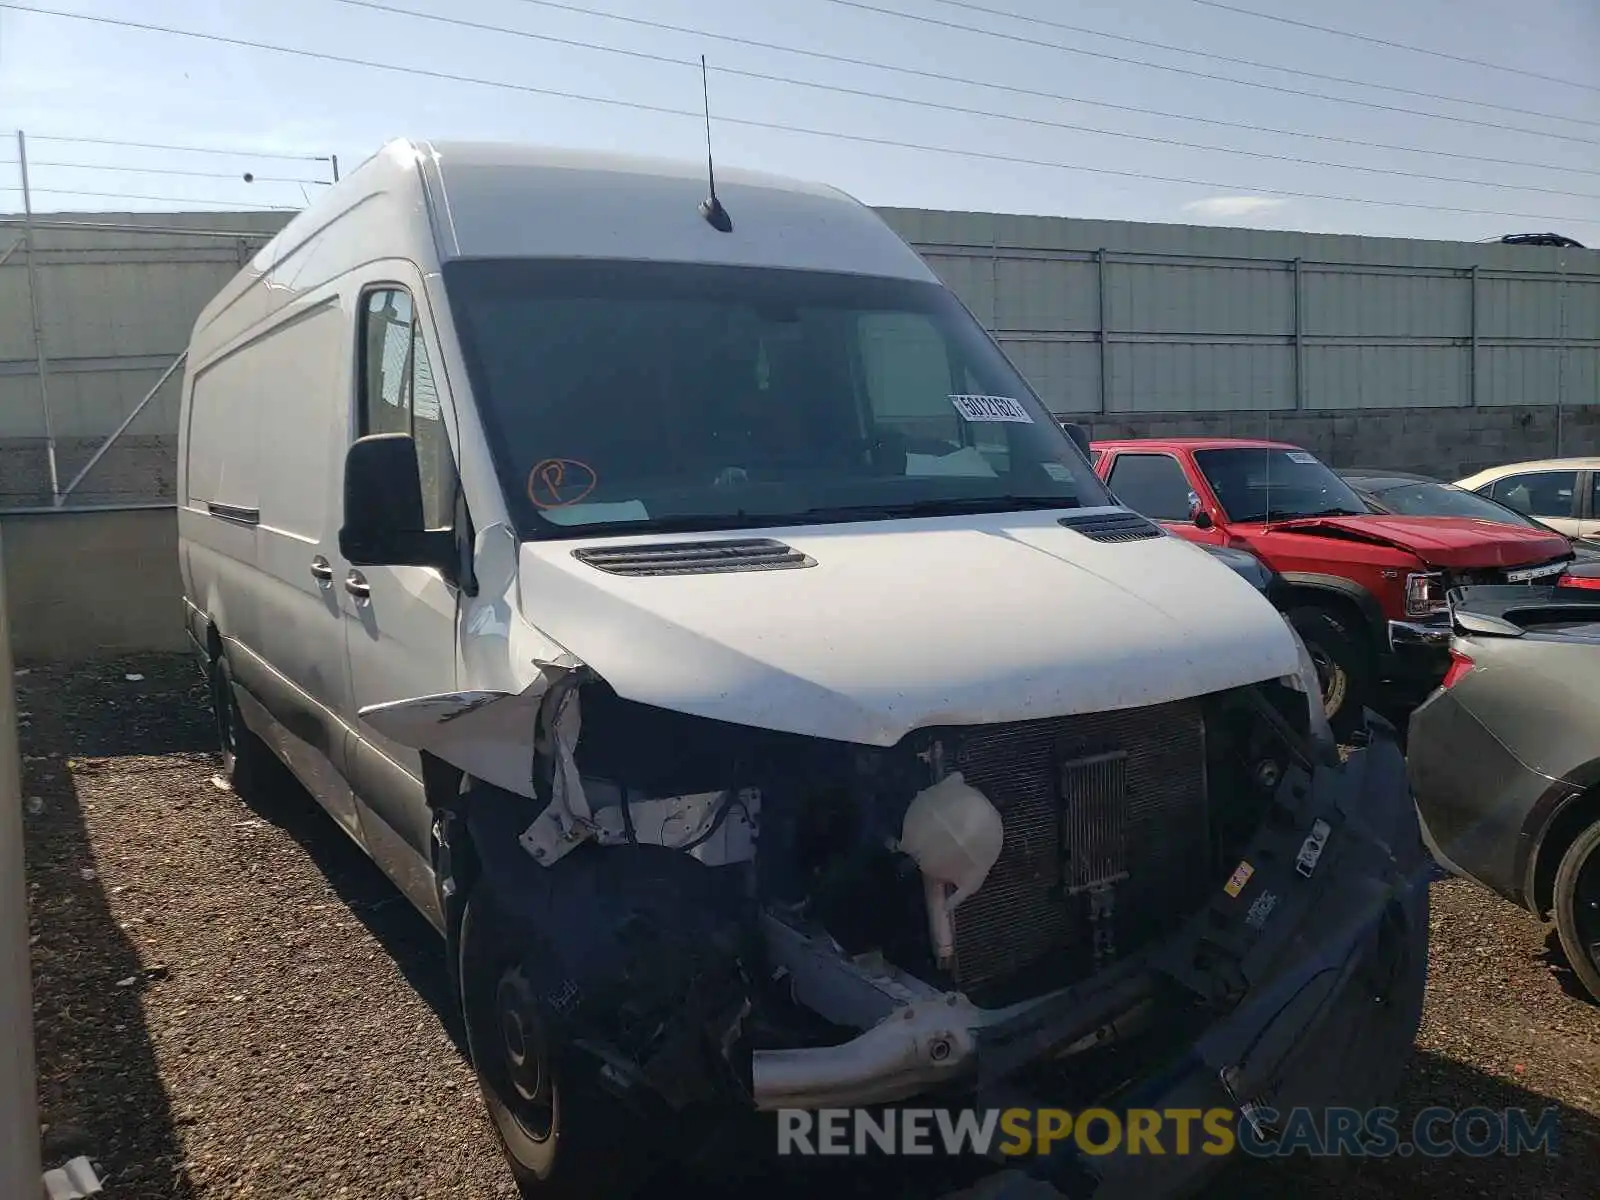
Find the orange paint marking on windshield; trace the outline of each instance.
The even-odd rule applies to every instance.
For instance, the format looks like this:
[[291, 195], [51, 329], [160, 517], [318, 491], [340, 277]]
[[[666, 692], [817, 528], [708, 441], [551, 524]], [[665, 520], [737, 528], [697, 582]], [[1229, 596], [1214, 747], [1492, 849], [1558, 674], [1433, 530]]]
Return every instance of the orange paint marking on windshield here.
[[527, 482], [527, 493], [531, 502], [540, 509], [565, 507], [582, 501], [592, 492], [597, 483], [597, 474], [591, 466], [578, 460], [552, 458], [538, 462], [530, 471]]

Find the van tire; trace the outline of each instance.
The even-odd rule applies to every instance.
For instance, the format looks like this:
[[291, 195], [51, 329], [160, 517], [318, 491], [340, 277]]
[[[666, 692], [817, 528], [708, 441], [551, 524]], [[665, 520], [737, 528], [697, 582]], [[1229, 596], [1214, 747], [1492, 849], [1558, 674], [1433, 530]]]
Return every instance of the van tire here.
[[236, 795], [248, 801], [260, 800], [270, 762], [270, 750], [245, 724], [237, 699], [232, 670], [224, 654], [219, 653], [213, 661], [210, 680], [213, 708], [222, 763], [221, 775]]
[[1316, 664], [1331, 728], [1341, 741], [1360, 727], [1364, 719], [1374, 673], [1371, 652], [1359, 630], [1352, 629], [1343, 614], [1321, 605], [1310, 605], [1289, 610], [1288, 619], [1302, 639]]
[[1585, 989], [1596, 1002], [1600, 1002], [1600, 820], [1582, 830], [1562, 857], [1554, 880], [1553, 906], [1558, 935], [1569, 965]]
[[[461, 923], [458, 984], [467, 1045], [484, 1102], [509, 1167], [522, 1195], [533, 1200], [626, 1200], [642, 1186], [649, 1173], [642, 1137], [629, 1131], [630, 1114], [599, 1092], [593, 1070], [560, 1042], [543, 999], [525, 973], [524, 958], [516, 949], [517, 936], [497, 909], [488, 887], [479, 885], [469, 893]], [[519, 1062], [512, 1046], [523, 1049]]]

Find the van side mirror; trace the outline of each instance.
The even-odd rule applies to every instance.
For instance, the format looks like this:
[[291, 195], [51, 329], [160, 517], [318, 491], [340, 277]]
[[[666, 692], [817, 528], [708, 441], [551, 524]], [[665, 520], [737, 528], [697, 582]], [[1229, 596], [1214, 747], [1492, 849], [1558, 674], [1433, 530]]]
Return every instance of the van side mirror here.
[[456, 550], [453, 532], [425, 530], [420, 471], [415, 442], [407, 433], [373, 434], [357, 439], [346, 452], [344, 482], [344, 523], [339, 532], [340, 553], [354, 566], [429, 566], [449, 571], [455, 567]]
[[1061, 422], [1062, 428], [1075, 443], [1086, 459], [1091, 458], [1091, 444], [1088, 432], [1081, 424], [1070, 422]]
[[1201, 530], [1208, 530], [1214, 528], [1214, 523], [1209, 513], [1202, 505], [1197, 495], [1191, 492], [1189, 496], [1189, 516], [1195, 527]]

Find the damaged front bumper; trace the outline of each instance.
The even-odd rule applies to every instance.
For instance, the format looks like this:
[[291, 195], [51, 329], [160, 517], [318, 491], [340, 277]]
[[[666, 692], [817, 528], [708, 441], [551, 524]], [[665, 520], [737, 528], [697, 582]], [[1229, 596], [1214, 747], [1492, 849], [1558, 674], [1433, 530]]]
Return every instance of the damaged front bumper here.
[[[1341, 761], [1306, 738], [1271, 790], [1266, 814], [1219, 874], [1213, 892], [1176, 931], [1060, 990], [1003, 1008], [985, 1008], [896, 967], [877, 951], [848, 956], [828, 932], [789, 904], [756, 902], [748, 872], [762, 810], [758, 794], [632, 799], [580, 778], [572, 752], [577, 735], [575, 664], [554, 661], [523, 695], [465, 694], [368, 709], [363, 715], [401, 740], [465, 766], [489, 789], [467, 790], [441, 819], [442, 846], [464, 831], [478, 858], [474, 867], [528, 948], [530, 970], [569, 1042], [593, 1052], [609, 1088], [682, 1119], [654, 1122], [693, 1139], [730, 1107], [751, 1110], [863, 1108], [923, 1097], [986, 1108], [1231, 1109], [1260, 1135], [1270, 1133], [1270, 1110], [1371, 1104], [1391, 1088], [1419, 1025], [1427, 940], [1426, 861], [1394, 729], [1374, 718], [1368, 744]], [[1214, 1153], [1080, 1157], [1068, 1149], [1026, 1165], [1076, 1196], [1173, 1195], [1220, 1163]], [[1137, 1064], [1112, 1086], [1092, 1069], [1100, 1051], [1126, 1046]], [[543, 805], [533, 804], [527, 729], [538, 729], [535, 765], [544, 764]], [[440, 884], [447, 894], [458, 885], [446, 854]]]
[[[1114, 1111], [1232, 1110], [1238, 1137], [1271, 1145], [1291, 1111], [1335, 1106], [1365, 1109], [1384, 1102], [1398, 1083], [1420, 1023], [1427, 967], [1428, 869], [1401, 757], [1390, 729], [1380, 727], [1370, 747], [1353, 752], [1342, 767], [1284, 783], [1306, 793], [1298, 799], [1306, 825], [1262, 830], [1228, 887], [1148, 964], [1147, 973], [1211, 996], [1215, 1018], [1181, 1054], [1111, 1097], [1097, 1097], [1094, 1104]], [[1042, 1179], [1076, 1200], [1186, 1196], [1228, 1160], [1196, 1140], [1191, 1153], [1129, 1154], [1125, 1142], [1108, 1154], [1085, 1155], [1071, 1142], [1022, 1165], [1016, 1194], [1034, 1196]], [[998, 1029], [981, 1038], [977, 1057], [978, 1105], [987, 1108], [1077, 1108], [1045, 1084], [1020, 1082], [1027, 1052], [1081, 1035], [1087, 1014], [1067, 1011], [1054, 1029], [1038, 1027], [1021, 1055]], [[1009, 1194], [1004, 1184], [992, 1193], [999, 1200]]]

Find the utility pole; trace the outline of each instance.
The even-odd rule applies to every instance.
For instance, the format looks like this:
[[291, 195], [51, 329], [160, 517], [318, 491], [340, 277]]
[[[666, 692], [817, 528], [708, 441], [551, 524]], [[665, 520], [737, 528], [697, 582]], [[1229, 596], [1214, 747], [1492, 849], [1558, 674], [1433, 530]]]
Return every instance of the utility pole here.
[[41, 1193], [41, 1167], [33, 1035], [27, 892], [25, 878], [20, 760], [16, 734], [15, 680], [8, 625], [3, 557], [0, 551], [0, 1028], [7, 1032], [0, 1039], [0, 1195], [21, 1198]]
[[340, 181], [338, 156], [335, 154], [330, 156], [331, 170], [334, 184]]

